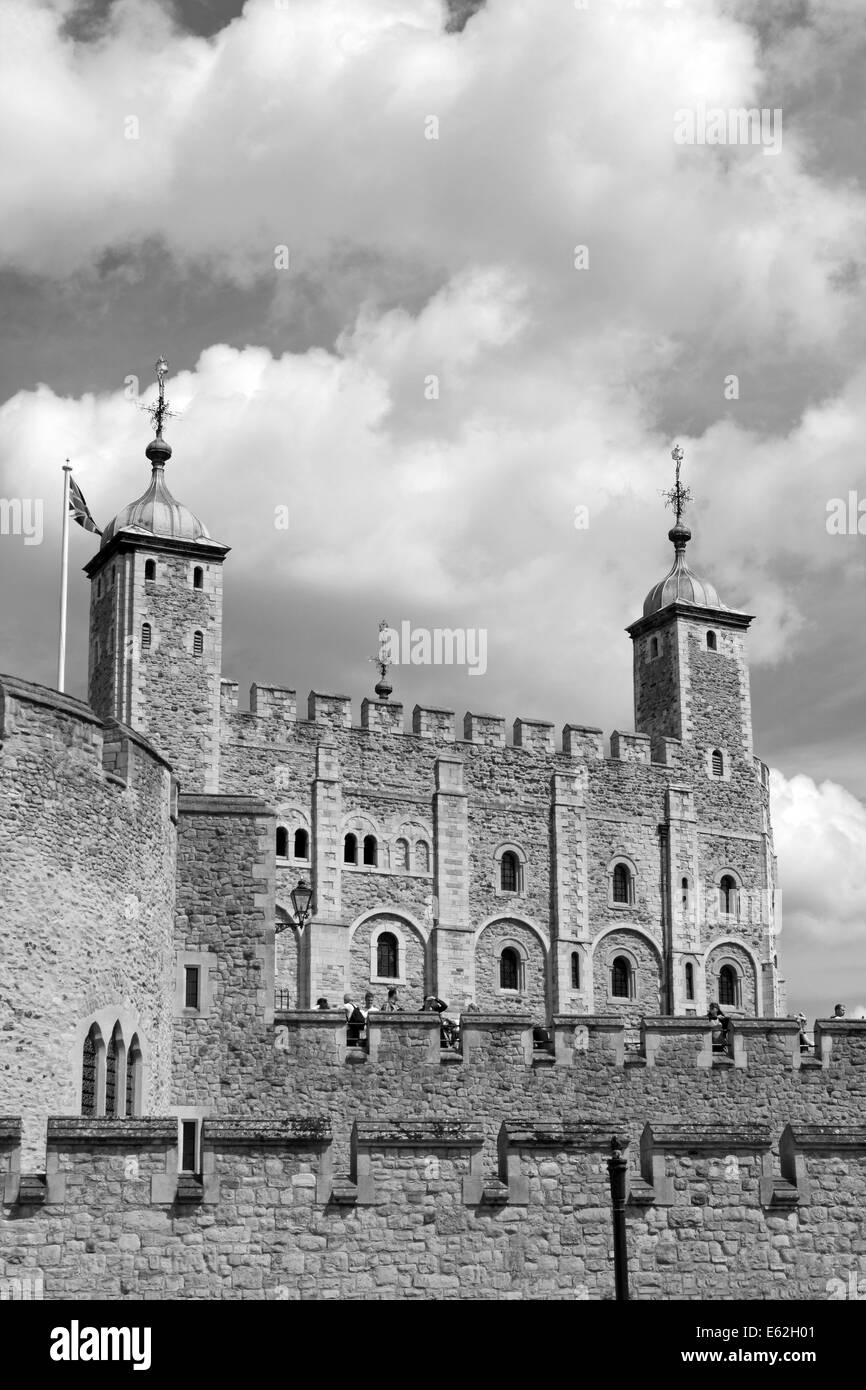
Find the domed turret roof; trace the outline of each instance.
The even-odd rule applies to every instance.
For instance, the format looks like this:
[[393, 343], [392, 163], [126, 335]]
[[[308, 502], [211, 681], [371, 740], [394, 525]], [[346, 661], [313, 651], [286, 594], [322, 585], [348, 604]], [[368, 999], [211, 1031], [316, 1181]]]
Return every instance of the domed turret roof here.
[[165, 483], [163, 467], [172, 454], [171, 448], [159, 434], [145, 451], [152, 464], [153, 471], [149, 486], [141, 496], [123, 508], [104, 530], [100, 546], [102, 550], [119, 532], [130, 532], [180, 540], [187, 542], [210, 541], [210, 535], [206, 527], [192, 511], [174, 498]]
[[681, 602], [705, 608], [712, 608], [724, 611], [731, 611], [721, 600], [714, 585], [696, 575], [685, 561], [685, 549], [692, 532], [679, 521], [668, 533], [675, 548], [675, 560], [669, 573], [650, 590], [643, 604], [643, 616], [646, 617], [676, 602]]

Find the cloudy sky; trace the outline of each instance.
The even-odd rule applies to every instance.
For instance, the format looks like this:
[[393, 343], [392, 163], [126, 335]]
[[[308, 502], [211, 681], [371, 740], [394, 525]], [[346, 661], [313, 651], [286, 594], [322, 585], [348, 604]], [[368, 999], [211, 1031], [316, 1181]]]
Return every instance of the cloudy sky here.
[[[774, 817], [786, 904], [781, 948], [793, 1006], [821, 1016], [840, 997], [856, 1012], [866, 1004], [866, 662], [862, 621], [866, 557], [866, 322], [862, 0], [452, 0], [248, 0], [248, 4], [6, 0], [0, 22], [0, 118], [5, 214], [0, 232], [0, 284], [5, 326], [0, 394], [0, 496], [45, 499], [44, 543], [0, 537], [0, 668], [55, 684], [61, 462], [67, 456], [100, 524], [146, 487], [149, 425], [134, 399], [152, 400], [156, 355], [170, 359], [170, 486], [231, 549], [226, 576], [224, 675], [297, 687], [370, 695], [378, 623], [487, 629], [489, 666], [483, 678], [449, 667], [395, 669], [395, 697], [404, 701], [629, 729], [632, 725], [630, 623], [671, 559], [661, 490], [670, 486], [670, 447], [680, 441], [693, 494], [691, 559], [731, 604], [756, 615], [751, 645], [756, 750], [774, 767]], [[771, 111], [763, 142], [683, 143], [681, 116], [745, 107]], [[72, 528], [68, 689], [85, 694], [88, 534]], [[852, 534], [828, 534], [828, 504], [854, 493]], [[276, 508], [288, 507], [289, 529], [275, 528]]]

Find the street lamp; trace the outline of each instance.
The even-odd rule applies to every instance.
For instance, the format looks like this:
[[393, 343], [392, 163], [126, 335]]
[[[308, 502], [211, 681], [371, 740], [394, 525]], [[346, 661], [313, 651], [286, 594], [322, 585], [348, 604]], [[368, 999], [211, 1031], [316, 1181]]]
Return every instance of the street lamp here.
[[290, 927], [295, 926], [302, 929], [312, 914], [313, 908], [313, 890], [301, 879], [290, 895], [294, 920], [277, 922], [275, 926], [276, 935]]

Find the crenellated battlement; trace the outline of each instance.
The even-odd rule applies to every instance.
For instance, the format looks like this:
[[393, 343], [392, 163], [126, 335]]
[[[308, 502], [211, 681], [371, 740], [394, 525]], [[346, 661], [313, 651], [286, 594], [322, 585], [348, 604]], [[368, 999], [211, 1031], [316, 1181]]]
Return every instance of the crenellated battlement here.
[[[649, 734], [612, 731], [606, 753], [603, 729], [568, 723], [558, 732], [551, 721], [518, 717], [512, 721], [510, 737], [505, 716], [467, 711], [462, 719], [462, 737], [456, 737], [457, 719], [455, 711], [431, 706], [414, 705], [410, 726], [406, 728], [403, 703], [365, 697], [360, 704], [359, 722], [354, 722], [351, 696], [309, 691], [306, 718], [299, 717], [296, 690], [256, 684], [250, 686], [249, 711], [239, 710], [238, 682], [224, 679], [221, 683], [220, 705], [224, 723], [223, 737], [230, 742], [245, 729], [257, 729], [271, 741], [290, 743], [301, 730], [348, 734], [362, 732], [424, 740], [439, 745], [471, 745], [479, 748], [516, 750], [540, 759], [563, 758], [588, 762], [610, 761], [676, 770], [681, 765], [682, 742], [670, 737], [651, 739]], [[765, 765], [755, 759], [759, 777], [766, 777]]]

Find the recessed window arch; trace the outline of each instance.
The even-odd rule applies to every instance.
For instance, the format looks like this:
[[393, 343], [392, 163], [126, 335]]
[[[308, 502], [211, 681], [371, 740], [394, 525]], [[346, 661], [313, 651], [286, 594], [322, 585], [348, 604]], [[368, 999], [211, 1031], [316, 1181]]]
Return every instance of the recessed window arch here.
[[725, 769], [724, 759], [724, 755], [721, 749], [716, 748], [712, 751], [711, 760], [712, 777], [716, 778], [723, 778]]
[[635, 876], [633, 866], [623, 858], [614, 861], [610, 870], [610, 899], [612, 904], [616, 906], [626, 906], [634, 904], [635, 898]]
[[293, 840], [293, 854], [295, 859], [305, 861], [309, 860], [309, 833], [304, 827], [295, 829]]
[[345, 835], [344, 839], [343, 860], [345, 864], [355, 865], [357, 861], [358, 843], [356, 834], [350, 832]]
[[518, 892], [520, 880], [520, 865], [518, 857], [514, 851], [508, 850], [502, 854], [500, 862], [500, 887], [503, 892]]
[[658, 639], [655, 635], [651, 640], [650, 647], [650, 655], [651, 659], [657, 658], [659, 654], [659, 643]]
[[142, 652], [151, 650], [152, 632], [151, 623], [145, 622], [141, 626], [141, 648]]
[[396, 840], [394, 848], [394, 857], [393, 866], [396, 871], [409, 871], [409, 842], [404, 838], [401, 837]]
[[203, 656], [204, 642], [204, 637], [202, 631], [196, 630], [193, 635], [193, 656], [198, 657]]
[[685, 996], [687, 1001], [694, 1001], [695, 996], [694, 981], [694, 965], [690, 962], [686, 962], [684, 970], [685, 980]]
[[83, 1117], [94, 1118], [100, 1113], [100, 1093], [102, 1077], [104, 1073], [104, 1047], [101, 1031], [95, 1022], [90, 1028], [84, 1040], [82, 1055], [82, 1087], [81, 1112]]
[[575, 951], [571, 953], [570, 964], [571, 986], [572, 990], [580, 990], [581, 986], [580, 952]]
[[429, 847], [426, 841], [420, 840], [415, 843], [415, 871], [419, 873], [428, 873], [430, 868], [430, 852]]
[[737, 883], [733, 875], [727, 873], [721, 876], [719, 884], [719, 910], [723, 915], [732, 916], [738, 915], [739, 907], [739, 895]]
[[153, 559], [147, 559], [145, 562], [145, 583], [156, 583], [156, 561]]
[[118, 1111], [118, 1101], [120, 1097], [118, 1082], [122, 1062], [123, 1050], [122, 1032], [118, 1021], [112, 1032], [106, 1052], [105, 1079], [105, 1096], [104, 1115], [109, 1118], [116, 1118]]
[[142, 1055], [138, 1035], [134, 1034], [129, 1045], [126, 1064], [126, 1080], [125, 1087], [126, 1093], [125, 1114], [127, 1118], [140, 1116], [142, 1104], [141, 1096], [142, 1086]]
[[717, 637], [715, 631], [708, 631], [706, 635], [706, 645], [708, 650], [717, 651]]
[[619, 953], [613, 960], [611, 966], [610, 992], [614, 998], [632, 998], [634, 991], [634, 972], [632, 964], [628, 957]]
[[276, 857], [283, 859], [288, 858], [288, 831], [286, 827], [282, 826], [278, 826], [276, 830], [275, 849]]
[[720, 968], [718, 978], [718, 1001], [720, 1005], [736, 1007], [739, 1003], [739, 978], [738, 973], [733, 965], [726, 963]]
[[363, 845], [363, 865], [370, 867], [376, 867], [378, 862], [378, 845], [375, 835], [369, 834], [364, 836]]
[[522, 962], [519, 951], [514, 946], [505, 946], [501, 952], [499, 962], [499, 986], [501, 990], [519, 991], [521, 987]]
[[391, 931], [380, 932], [376, 942], [376, 976], [381, 979], [400, 979], [399, 958], [399, 944], [397, 936]]
[[193, 572], [193, 588], [200, 591], [203, 587], [203, 570], [201, 566], [195, 566]]

